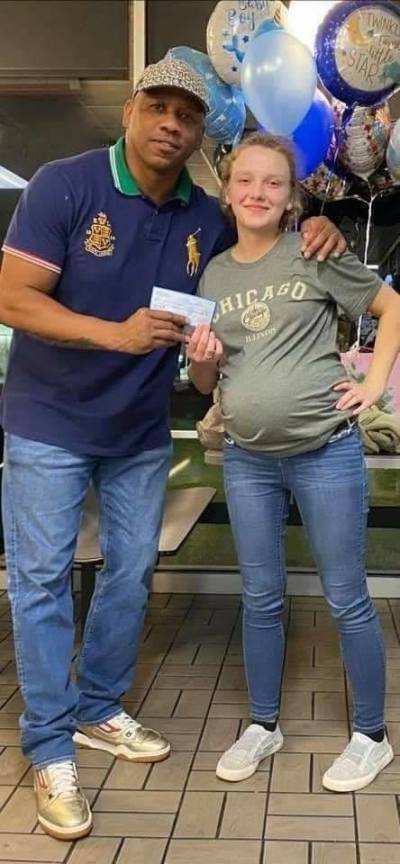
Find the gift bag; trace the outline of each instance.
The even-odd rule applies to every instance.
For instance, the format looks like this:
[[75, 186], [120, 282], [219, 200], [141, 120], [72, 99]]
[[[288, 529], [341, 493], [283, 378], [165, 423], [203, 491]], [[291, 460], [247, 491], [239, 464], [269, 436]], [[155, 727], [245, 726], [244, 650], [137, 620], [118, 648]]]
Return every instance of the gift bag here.
[[215, 402], [207, 412], [203, 419], [196, 423], [196, 428], [201, 445], [206, 449], [215, 450], [223, 450], [224, 428], [218, 397]]

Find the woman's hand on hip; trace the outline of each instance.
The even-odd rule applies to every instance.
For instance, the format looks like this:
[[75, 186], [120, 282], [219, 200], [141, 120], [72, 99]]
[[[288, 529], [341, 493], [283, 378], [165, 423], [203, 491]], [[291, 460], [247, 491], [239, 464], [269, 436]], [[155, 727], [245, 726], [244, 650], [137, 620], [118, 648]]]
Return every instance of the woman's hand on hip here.
[[375, 388], [366, 382], [359, 382], [347, 380], [334, 385], [333, 389], [343, 393], [336, 404], [336, 408], [341, 411], [347, 411], [354, 408], [352, 412], [353, 416], [357, 416], [363, 411], [376, 404], [382, 395], [382, 389]]

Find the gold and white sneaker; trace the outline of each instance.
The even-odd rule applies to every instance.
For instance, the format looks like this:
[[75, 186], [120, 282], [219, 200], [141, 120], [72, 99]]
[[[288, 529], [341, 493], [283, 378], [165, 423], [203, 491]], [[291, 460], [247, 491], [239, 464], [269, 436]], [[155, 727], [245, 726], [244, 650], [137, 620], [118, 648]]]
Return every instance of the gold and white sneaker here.
[[92, 816], [89, 804], [85, 795], [79, 785], [77, 770], [74, 761], [65, 761], [51, 764], [42, 769], [34, 769], [34, 790], [37, 802], [38, 814], [38, 820], [46, 833], [60, 840], [71, 840], [83, 837], [89, 833], [92, 827]]
[[126, 759], [130, 761], [147, 762], [154, 762], [164, 760], [170, 754], [170, 744], [160, 733], [142, 726], [125, 712], [122, 711], [108, 721], [95, 725], [81, 726], [74, 736], [74, 741], [82, 746], [105, 751], [110, 753], [114, 756]]

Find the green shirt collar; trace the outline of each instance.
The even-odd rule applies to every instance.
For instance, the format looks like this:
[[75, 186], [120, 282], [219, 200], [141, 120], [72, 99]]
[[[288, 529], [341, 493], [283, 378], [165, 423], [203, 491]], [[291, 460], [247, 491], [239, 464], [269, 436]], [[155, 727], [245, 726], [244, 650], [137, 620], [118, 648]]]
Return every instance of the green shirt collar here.
[[[129, 169], [125, 156], [125, 142], [122, 136], [116, 143], [109, 148], [109, 154], [110, 164], [114, 185], [121, 193], [130, 196], [138, 196], [142, 194], [141, 190]], [[178, 198], [183, 204], [188, 205], [190, 201], [192, 185], [191, 176], [185, 167], [179, 176], [177, 185], [173, 195], [172, 199]]]

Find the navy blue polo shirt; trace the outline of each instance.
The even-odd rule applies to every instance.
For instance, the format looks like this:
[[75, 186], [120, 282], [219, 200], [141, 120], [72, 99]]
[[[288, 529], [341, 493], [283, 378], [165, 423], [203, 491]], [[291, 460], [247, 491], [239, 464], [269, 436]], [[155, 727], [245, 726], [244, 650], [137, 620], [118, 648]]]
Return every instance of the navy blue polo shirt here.
[[[128, 168], [124, 151], [124, 142], [121, 138], [114, 146], [46, 164], [35, 174], [18, 203], [3, 246], [4, 251], [47, 268], [60, 276], [53, 297], [73, 312], [114, 321], [123, 321], [141, 307], [148, 306], [153, 285], [194, 294], [207, 261], [232, 243], [232, 235], [216, 201], [192, 182], [186, 168], [181, 174], [173, 197], [161, 207], [142, 194]], [[7, 432], [86, 454], [113, 456], [126, 455], [164, 445], [169, 441], [168, 419], [169, 397], [176, 369], [178, 350], [174, 348], [156, 350], [142, 356], [111, 351], [68, 348], [46, 343], [21, 332], [15, 332], [2, 402], [2, 425]]]

